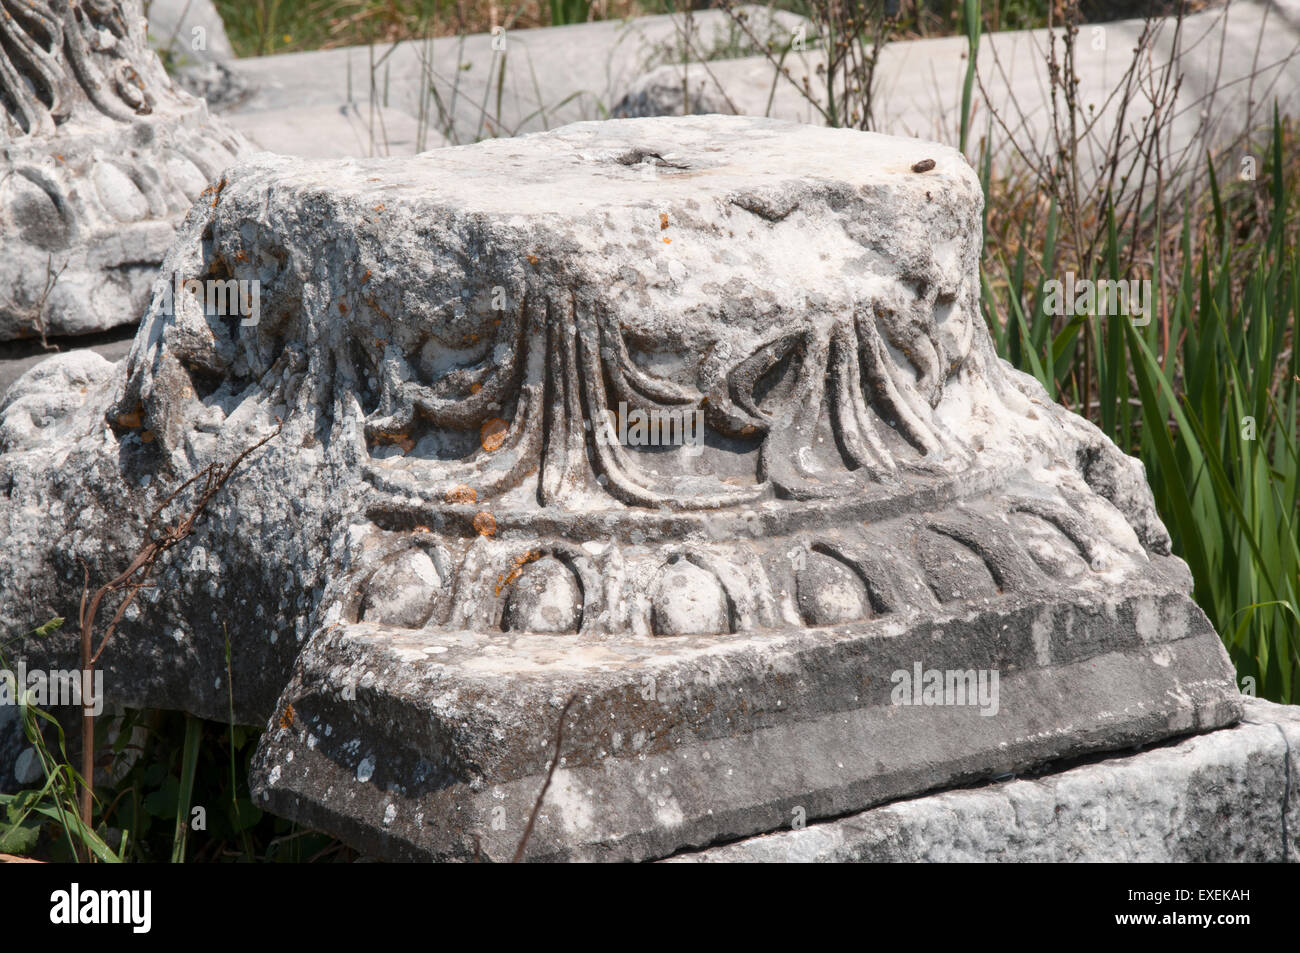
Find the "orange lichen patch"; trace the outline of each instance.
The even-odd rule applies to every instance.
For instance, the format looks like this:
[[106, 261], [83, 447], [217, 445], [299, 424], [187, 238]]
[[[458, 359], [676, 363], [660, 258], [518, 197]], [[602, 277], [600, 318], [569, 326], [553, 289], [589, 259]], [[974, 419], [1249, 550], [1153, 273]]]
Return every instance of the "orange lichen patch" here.
[[248, 254], [245, 250], [241, 249], [235, 253], [235, 260], [242, 263], [246, 263], [250, 260]]
[[415, 445], [414, 439], [405, 431], [397, 432], [378, 432], [372, 437], [373, 442], [381, 444], [390, 444], [399, 446], [405, 454], [411, 452]]
[[479, 393], [482, 389], [481, 383], [476, 382], [471, 385], [470, 390], [470, 394], [475, 394]]
[[147, 444], [152, 443], [155, 437], [154, 432], [150, 430], [146, 430], [141, 433], [140, 438], [143, 443]]
[[423, 524], [417, 524], [412, 531], [413, 534], [424, 534], [431, 533], [431, 529], [427, 526]]
[[348, 309], [346, 303], [342, 302], [338, 302], [338, 309], [340, 313], [345, 315], [348, 313]]
[[669, 227], [669, 217], [667, 213], [660, 213], [660, 226], [661, 230], [665, 229]]
[[482, 536], [489, 537], [495, 535], [497, 527], [494, 517], [490, 514], [486, 512], [479, 512], [473, 519], [472, 523], [473, 527], [477, 533]]
[[139, 404], [135, 410], [118, 416], [117, 423], [120, 427], [134, 429], [142, 426], [143, 412], [143, 408]]
[[539, 260], [538, 256], [531, 254], [527, 256], [529, 262], [534, 265], [538, 264]]
[[209, 189], [204, 191], [203, 195], [211, 194], [213, 197], [209, 207], [215, 208], [219, 202], [220, 197], [224, 189], [228, 184], [228, 179], [224, 177], [214, 186], [210, 186]]
[[512, 567], [509, 571], [500, 575], [496, 587], [496, 595], [500, 595], [503, 589], [513, 584], [520, 574], [524, 566], [540, 558], [543, 553], [539, 550], [531, 550], [514, 558]]
[[286, 705], [279, 722], [279, 728], [282, 730], [288, 730], [292, 728], [295, 720], [295, 712], [291, 703]]
[[665, 237], [662, 241], [666, 244], [671, 244], [672, 239]]
[[459, 484], [445, 491], [444, 497], [445, 501], [450, 504], [470, 504], [476, 502], [477, 498], [477, 494], [475, 489], [465, 484]]
[[500, 448], [504, 442], [510, 426], [506, 421], [499, 418], [491, 418], [483, 423], [480, 432], [481, 445], [485, 451], [492, 452]]
[[364, 300], [369, 307], [387, 319], [389, 316], [387, 312], [376, 304], [373, 298], [365, 298]]
[[372, 275], [371, 270], [367, 269], [361, 280], [361, 284], [364, 284], [369, 281]]
[[374, 207], [374, 211], [381, 212], [385, 210], [385, 205], [382, 203]]

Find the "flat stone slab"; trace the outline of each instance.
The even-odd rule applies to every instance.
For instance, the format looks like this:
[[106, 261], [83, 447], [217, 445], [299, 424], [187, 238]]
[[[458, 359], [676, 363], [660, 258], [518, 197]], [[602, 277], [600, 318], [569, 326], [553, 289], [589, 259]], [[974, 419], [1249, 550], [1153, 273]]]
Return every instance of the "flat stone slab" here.
[[[411, 150], [357, 151], [355, 156], [411, 154], [443, 145], [552, 129], [577, 121], [607, 118], [613, 106], [639, 74], [659, 64], [726, 53], [742, 55], [754, 49], [721, 10], [694, 12], [688, 26], [685, 16], [674, 14], [509, 31], [497, 38], [487, 33], [232, 60], [225, 64], [245, 90], [227, 115], [251, 114], [264, 111], [334, 109], [349, 105], [370, 122], [371, 113], [382, 109], [406, 114], [424, 130]], [[746, 6], [755, 35], [785, 41], [805, 19], [791, 13]], [[323, 153], [301, 149], [293, 136], [265, 147], [277, 152], [318, 157]]]
[[[1270, 124], [1275, 99], [1283, 115], [1295, 113], [1300, 97], [1300, 1], [1218, 4], [1186, 17], [1179, 42], [1183, 51], [1174, 74], [1180, 79], [1167, 124], [1166, 152], [1172, 163], [1198, 167], [1207, 148], [1219, 147], [1241, 134]], [[685, 79], [701, 112], [732, 113], [819, 124], [826, 120], [799, 88], [806, 77], [816, 104], [825, 107], [824, 54], [816, 45], [816, 29], [809, 24], [807, 51], [790, 53], [783, 62], [793, 81], [774, 80], [775, 69], [765, 56], [744, 56], [688, 65], [662, 65], [629, 83], [614, 107], [614, 115], [679, 115], [682, 111], [681, 88]], [[981, 81], [973, 89], [974, 138], [983, 136], [993, 113], [1005, 123], [991, 122], [996, 161], [1005, 168], [1016, 163], [1019, 151], [1029, 152], [1031, 144], [1049, 154], [1052, 116], [1048, 56], [1054, 34], [1061, 57], [1061, 29], [984, 33], [977, 58]], [[873, 129], [896, 136], [914, 136], [955, 145], [959, 142], [961, 102], [969, 42], [962, 35], [887, 43], [880, 53], [873, 104]], [[1078, 99], [1091, 125], [1075, 158], [1085, 184], [1103, 170], [1116, 122], [1141, 125], [1151, 110], [1143, 95], [1137, 95], [1122, 118], [1117, 95], [1147, 22], [1137, 19], [1082, 26], [1077, 38]], [[1171, 17], [1157, 26], [1148, 68], [1161, 70], [1171, 58], [1176, 25]], [[1132, 157], [1125, 153], [1120, 168], [1127, 169]]]
[[1246, 698], [1244, 720], [1235, 726], [1136, 753], [1122, 753], [1055, 773], [901, 801], [841, 819], [749, 839], [671, 858], [674, 863], [764, 862], [968, 862], [1263, 863], [1300, 861], [1300, 708]]
[[[766, 57], [750, 55], [723, 11], [696, 12], [688, 66], [683, 67], [685, 20], [679, 14], [508, 32], [505, 50], [494, 50], [489, 34], [389, 46], [357, 47], [243, 59], [228, 64], [248, 90], [229, 113], [341, 107], [349, 103], [365, 117], [381, 109], [403, 114], [440, 135], [417, 135], [414, 152], [443, 145], [446, 130], [455, 142], [550, 129], [572, 121], [624, 116], [681, 115], [683, 80], [690, 90], [692, 113], [734, 113], [822, 125], [824, 118], [796, 87], [808, 76], [814, 97], [823, 97], [823, 58], [812, 22], [781, 10], [770, 18], [761, 7], [746, 8], [756, 34], [787, 43], [801, 25], [810, 44], [804, 52], [790, 52], [783, 61], [795, 82], [773, 81], [774, 71]], [[1206, 147], [1220, 145], [1249, 127], [1269, 122], [1274, 97], [1285, 114], [1300, 101], [1300, 1], [1221, 5], [1187, 16], [1183, 29], [1179, 89], [1169, 128], [1170, 156], [1198, 162]], [[967, 50], [964, 36], [891, 42], [880, 52], [873, 130], [956, 145]], [[996, 111], [1023, 142], [1046, 143], [1050, 124], [1047, 70], [1048, 30], [986, 33], [977, 56], [983, 82], [973, 90], [977, 128], [982, 136], [990, 111]], [[1103, 164], [1118, 103], [1111, 95], [1123, 78], [1145, 24], [1140, 19], [1085, 26], [1078, 38], [1079, 101], [1102, 115], [1077, 158], [1085, 181]], [[325, 157], [312, 138], [289, 137], [266, 147], [285, 154]], [[1153, 46], [1152, 66], [1159, 69], [1168, 58], [1174, 30], [1172, 21], [1164, 23]], [[1016, 155], [995, 122], [998, 163], [1013, 164]], [[434, 101], [424, 94], [431, 80], [452, 120], [444, 124]], [[404, 143], [385, 152], [371, 149], [367, 138], [352, 155], [406, 154]], [[1139, 96], [1125, 121], [1141, 121], [1145, 108]]]
[[443, 137], [432, 130], [422, 135], [415, 117], [394, 109], [363, 109], [354, 104], [348, 105], [277, 109], [231, 113], [224, 118], [259, 148], [285, 155], [313, 158], [333, 158], [414, 155], [422, 147], [433, 148], [445, 144]]

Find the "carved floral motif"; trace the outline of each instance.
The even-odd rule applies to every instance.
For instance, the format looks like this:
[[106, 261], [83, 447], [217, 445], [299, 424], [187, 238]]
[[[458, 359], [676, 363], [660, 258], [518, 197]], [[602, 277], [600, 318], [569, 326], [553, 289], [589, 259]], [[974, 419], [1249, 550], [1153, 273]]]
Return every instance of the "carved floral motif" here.
[[[493, 337], [468, 362], [422, 380], [418, 348], [353, 349], [345, 358], [356, 381], [375, 381], [375, 394], [365, 418], [366, 439], [381, 461], [393, 444], [418, 460], [420, 434], [431, 429], [477, 433], [493, 427], [493, 435], [465, 459], [430, 462], [424, 496], [441, 499], [468, 485], [483, 499], [498, 496], [537, 474], [539, 503], [551, 506], [584, 482], [587, 468], [605, 491], [627, 505], [706, 509], [737, 505], [771, 496], [803, 500], [848, 496], [869, 485], [896, 484], [901, 474], [950, 472], [953, 463], [970, 463], [973, 454], [932, 414], [948, 377], [962, 366], [967, 353], [937, 334], [932, 312], [899, 319], [894, 309], [877, 299], [832, 318], [792, 315], [791, 327], [733, 361], [722, 376], [704, 390], [648, 373], [632, 356], [616, 314], [583, 305], [573, 295], [554, 301], [533, 293], [516, 309], [502, 312]], [[710, 432], [751, 456], [754, 472], [741, 484], [705, 474], [664, 473], [668, 466], [650, 467], [615, 439], [607, 426], [618, 407], [647, 414], [703, 413]], [[380, 462], [367, 471], [378, 485], [393, 486], [392, 469]], [[933, 308], [932, 302], [920, 301], [912, 310]], [[829, 441], [834, 450], [813, 450]]]
[[121, 121], [153, 112], [159, 93], [148, 84], [138, 64], [142, 53], [130, 29], [120, 0], [0, 0], [0, 128], [10, 137], [51, 134], [74, 114], [78, 98], [86, 100], [101, 114]]

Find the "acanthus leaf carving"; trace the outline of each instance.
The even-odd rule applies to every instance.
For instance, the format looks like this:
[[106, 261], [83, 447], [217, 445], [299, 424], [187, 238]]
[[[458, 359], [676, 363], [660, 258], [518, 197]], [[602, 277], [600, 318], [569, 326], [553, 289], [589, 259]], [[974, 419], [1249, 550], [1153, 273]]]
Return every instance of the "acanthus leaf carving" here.
[[96, 112], [121, 121], [151, 114], [163, 92], [148, 78], [147, 59], [153, 55], [133, 32], [122, 0], [0, 0], [0, 128], [8, 137], [51, 136], [78, 111], [78, 102], [84, 102]]

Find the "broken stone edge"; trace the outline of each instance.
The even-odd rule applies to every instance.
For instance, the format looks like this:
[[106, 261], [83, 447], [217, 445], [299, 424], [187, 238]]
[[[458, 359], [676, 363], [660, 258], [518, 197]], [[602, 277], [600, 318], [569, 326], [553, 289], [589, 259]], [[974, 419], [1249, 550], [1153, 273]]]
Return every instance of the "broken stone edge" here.
[[[560, 705], [573, 694], [558, 768], [527, 846], [527, 860], [640, 861], [779, 830], [800, 807], [809, 820], [842, 816], [906, 796], [976, 782], [1091, 753], [1106, 752], [1233, 724], [1244, 712], [1221, 641], [1197, 606], [1183, 594], [1136, 586], [1119, 600], [1069, 604], [1027, 599], [972, 614], [914, 621], [904, 631], [876, 624], [728, 641], [655, 668], [651, 699], [646, 699], [644, 666], [582, 673], [555, 661], [546, 674], [508, 675], [508, 660], [490, 677], [470, 670], [439, 672], [379, 639], [322, 633], [306, 651], [255, 758], [250, 786], [263, 809], [332, 832], [365, 854], [399, 861], [510, 860], [544, 781]], [[1001, 713], [987, 718], [974, 707], [899, 707], [890, 704], [890, 671], [910, 668], [914, 659], [934, 668], [1000, 668]], [[364, 672], [349, 699], [341, 687], [358, 671]], [[1016, 656], [1037, 659], [1037, 667], [1013, 668]]]
[[756, 837], [670, 858], [672, 863], [797, 862], [1199, 862], [1300, 862], [1300, 708], [1245, 697], [1245, 719], [1235, 726], [1134, 753], [1125, 753], [1056, 773], [894, 803], [830, 822]]

